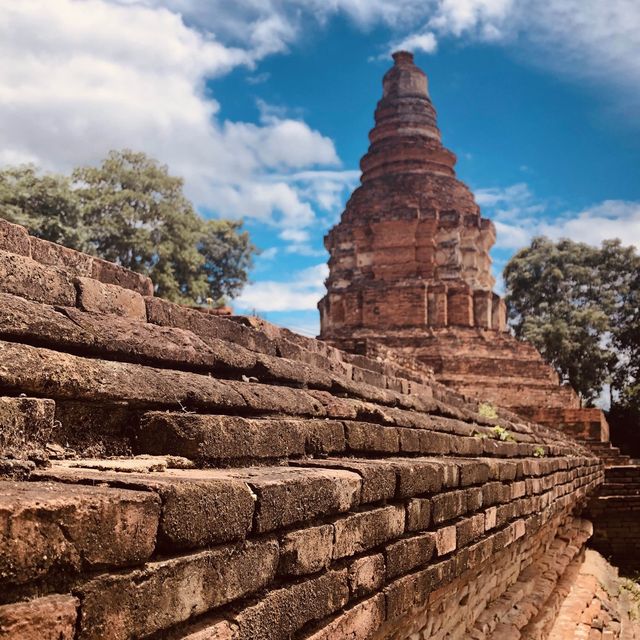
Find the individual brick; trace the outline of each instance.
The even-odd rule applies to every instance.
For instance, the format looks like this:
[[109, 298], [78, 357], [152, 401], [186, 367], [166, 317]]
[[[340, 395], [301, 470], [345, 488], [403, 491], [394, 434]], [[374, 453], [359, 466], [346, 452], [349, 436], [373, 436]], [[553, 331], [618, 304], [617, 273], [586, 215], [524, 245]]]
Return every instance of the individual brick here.
[[113, 263], [94, 257], [92, 263], [92, 268], [91, 277], [103, 283], [113, 285], [134, 291], [144, 296], [153, 296], [154, 287], [150, 278], [141, 274], [136, 273]]
[[306, 435], [304, 429], [304, 422], [288, 419], [249, 419], [233, 416], [203, 415], [169, 412], [148, 412], [143, 416], [137, 436], [137, 450], [154, 455], [172, 454], [200, 461], [287, 457], [304, 455], [305, 451]]
[[307, 637], [307, 640], [335, 640], [339, 638], [347, 638], [351, 640], [368, 640], [383, 623], [385, 618], [385, 600], [383, 594], [379, 594], [341, 613], [338, 617], [320, 630]]
[[234, 640], [238, 628], [227, 620], [217, 620], [215, 621], [208, 621], [197, 624], [195, 629], [191, 628], [186, 635], [181, 635], [180, 640]]
[[512, 503], [507, 503], [497, 507], [496, 521], [498, 526], [500, 527], [515, 517], [515, 505]]
[[481, 487], [483, 498], [483, 504], [488, 506], [502, 503], [510, 499], [510, 490], [509, 485], [506, 485], [500, 482], [489, 482]]
[[256, 363], [254, 374], [262, 381], [283, 381], [296, 386], [309, 387], [327, 390], [331, 389], [333, 382], [332, 376], [323, 369], [316, 366], [311, 366], [307, 363], [274, 356], [267, 354], [257, 354]]
[[243, 539], [251, 527], [255, 504], [254, 496], [245, 484], [228, 479], [207, 478], [204, 471], [201, 479], [195, 478], [191, 482], [188, 475], [174, 474], [175, 481], [168, 480], [165, 484], [158, 484], [157, 489], [162, 501], [163, 507], [160, 525], [160, 542], [164, 548], [198, 548], [217, 543]]
[[50, 576], [55, 577], [63, 573], [71, 574], [90, 569], [141, 564], [150, 557], [155, 547], [160, 511], [160, 501], [151, 493], [87, 486], [73, 486], [40, 482], [26, 483], [0, 481], [0, 584], [22, 584]]
[[456, 543], [458, 548], [463, 547], [482, 536], [485, 530], [485, 514], [476, 514], [464, 519], [456, 524]]
[[93, 257], [86, 254], [43, 239], [31, 236], [29, 240], [32, 259], [45, 265], [61, 267], [74, 276], [91, 277], [93, 265]]
[[340, 609], [347, 603], [349, 595], [346, 570], [328, 572], [316, 578], [267, 593], [258, 603], [243, 610], [235, 619], [238, 626], [237, 640], [289, 640], [300, 628], [313, 621], [320, 620]]
[[489, 475], [489, 466], [485, 462], [469, 461], [457, 461], [460, 468], [460, 485], [464, 487], [469, 485], [482, 484], [488, 481]]
[[169, 469], [160, 474], [122, 473], [70, 467], [78, 462], [59, 462], [50, 469], [35, 472], [34, 477], [71, 483], [97, 483], [150, 492], [150, 496], [156, 494], [162, 505], [158, 530], [158, 542], [161, 548], [172, 549], [193, 549], [231, 541], [244, 539], [252, 526], [255, 503], [255, 496], [244, 481], [230, 477], [222, 470], [191, 470]]
[[241, 546], [226, 546], [178, 558], [148, 563], [143, 569], [132, 572], [101, 576], [77, 588], [82, 601], [78, 640], [128, 640], [153, 634], [217, 607], [261, 590], [274, 579], [278, 562], [278, 544], [268, 540], [261, 542], [248, 542]]
[[452, 525], [436, 530], [436, 547], [437, 555], [440, 556], [453, 552], [456, 548], [456, 525]]
[[503, 460], [494, 460], [487, 458], [483, 458], [482, 461], [489, 466], [489, 480], [498, 480], [502, 482], [510, 482], [515, 480], [518, 470], [518, 464], [515, 462]]
[[382, 463], [390, 465], [395, 471], [397, 478], [397, 497], [404, 498], [412, 497], [427, 493], [434, 493], [440, 490], [443, 484], [444, 470], [444, 465], [435, 463], [431, 461], [424, 461], [420, 459], [411, 459], [389, 458], [381, 461]]
[[362, 401], [339, 396], [335, 396], [327, 391], [308, 389], [307, 394], [318, 402], [322, 407], [327, 418], [336, 419], [347, 419], [352, 420], [357, 418], [363, 404]]
[[371, 593], [380, 589], [384, 583], [385, 579], [385, 567], [384, 556], [381, 554], [362, 557], [355, 560], [349, 565], [348, 572], [348, 576], [349, 586], [352, 598], [358, 598]]
[[361, 422], [346, 422], [345, 424], [347, 443], [349, 449], [356, 452], [383, 453], [397, 453], [399, 450], [399, 437], [396, 429], [391, 427], [383, 427], [378, 425]]
[[421, 453], [420, 438], [420, 431], [421, 430], [401, 427], [396, 429], [399, 439], [399, 450], [403, 453]]
[[76, 290], [71, 277], [67, 272], [56, 267], [47, 267], [25, 256], [0, 251], [0, 291], [42, 303], [66, 306], [74, 306], [76, 302]]
[[419, 430], [420, 444], [420, 453], [425, 454], [430, 454], [439, 455], [452, 453], [454, 449], [454, 444], [455, 436], [446, 433], [442, 433], [434, 431], [423, 430]]
[[333, 547], [333, 525], [322, 525], [288, 533], [282, 537], [280, 544], [280, 561], [278, 572], [285, 575], [303, 575], [317, 572], [328, 567], [332, 559]]
[[485, 510], [485, 521], [484, 528], [485, 526], [485, 531], [489, 531], [497, 526], [497, 509], [494, 505], [494, 507], [490, 507]]
[[436, 458], [431, 458], [430, 461], [442, 470], [442, 489], [450, 489], [457, 488], [460, 484], [460, 470], [458, 465], [452, 462]]
[[344, 452], [346, 449], [346, 442], [344, 424], [334, 420], [326, 419], [321, 421], [317, 420], [308, 420], [301, 424], [301, 429], [305, 437], [305, 448], [307, 454], [312, 455], [325, 456], [331, 454]]
[[246, 482], [257, 496], [254, 524], [255, 531], [261, 533], [310, 521], [317, 517], [346, 512], [354, 508], [358, 504], [361, 487], [361, 479], [357, 474], [339, 469], [331, 469], [287, 467], [232, 469], [223, 472], [225, 476], [235, 477]]
[[386, 546], [385, 551], [387, 574], [387, 578], [391, 579], [425, 565], [430, 561], [434, 554], [436, 542], [436, 534], [432, 532], [428, 532], [423, 534], [409, 538], [403, 539]]
[[24, 602], [18, 602], [0, 607], [0, 640], [73, 640], [75, 636], [75, 628], [79, 603], [78, 599], [69, 595], [51, 595]]
[[[12, 223], [0, 217], [0, 250], [15, 254], [30, 257], [31, 253], [30, 240], [27, 230], [23, 227]], [[0, 216], [2, 212], [0, 209]]]
[[483, 504], [483, 492], [481, 487], [474, 487], [465, 490], [467, 507], [467, 511], [470, 512], [479, 510]]
[[350, 556], [370, 549], [400, 536], [404, 530], [404, 508], [397, 506], [389, 506], [354, 514], [338, 520], [334, 524], [335, 531], [334, 552], [334, 559]]
[[431, 501], [426, 498], [412, 498], [407, 504], [406, 509], [407, 513], [406, 522], [406, 530], [412, 532], [425, 530], [429, 528], [431, 521]]
[[390, 499], [394, 497], [396, 489], [396, 473], [391, 465], [386, 464], [384, 460], [368, 460], [345, 458], [332, 458], [319, 460], [289, 461], [292, 466], [307, 466], [342, 469], [359, 474], [362, 480], [362, 488], [360, 498], [360, 504], [367, 504]]
[[451, 453], [455, 455], [468, 456], [477, 456], [483, 454], [483, 447], [482, 440], [474, 437], [453, 437], [451, 443]]
[[517, 499], [526, 495], [526, 482], [522, 481], [518, 481], [520, 482], [515, 482], [510, 485], [510, 489], [511, 491], [510, 495], [510, 499], [513, 500]]
[[276, 343], [262, 332], [224, 318], [220, 318], [178, 305], [159, 298], [145, 297], [148, 322], [162, 326], [179, 328], [191, 331], [202, 338], [214, 338], [235, 343], [251, 351], [273, 355], [277, 355]]
[[24, 451], [24, 447], [38, 443], [45, 443], [49, 441], [55, 429], [54, 423], [55, 409], [55, 404], [52, 400], [36, 398], [17, 397], [0, 397], [0, 456], [3, 450], [8, 453], [10, 449], [19, 454]]
[[64, 444], [83, 456], [85, 452], [100, 452], [107, 456], [115, 456], [132, 455], [132, 431], [139, 422], [142, 410], [131, 407], [128, 403], [118, 402], [97, 403], [85, 401], [57, 400], [55, 404], [55, 413], [56, 427], [53, 441]]
[[141, 294], [135, 291], [115, 285], [103, 283], [91, 278], [77, 277], [75, 281], [78, 294], [77, 303], [79, 308], [85, 311], [98, 314], [112, 314], [146, 322], [146, 308], [144, 300]]
[[459, 490], [439, 494], [432, 497], [432, 520], [434, 524], [439, 524], [446, 521], [451, 520], [465, 513], [467, 509], [467, 499], [465, 491]]

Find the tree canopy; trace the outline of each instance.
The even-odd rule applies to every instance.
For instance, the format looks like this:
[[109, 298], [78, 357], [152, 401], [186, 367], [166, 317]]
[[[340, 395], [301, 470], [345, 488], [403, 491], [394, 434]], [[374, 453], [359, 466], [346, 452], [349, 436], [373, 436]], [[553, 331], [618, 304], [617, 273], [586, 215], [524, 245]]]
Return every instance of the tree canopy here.
[[546, 237], [538, 237], [526, 248], [514, 255], [505, 268], [504, 274], [510, 323], [516, 335], [534, 344], [559, 373], [562, 380], [571, 384], [587, 404], [591, 404], [600, 394], [605, 384], [611, 385], [613, 402], [626, 403], [640, 401], [639, 381], [640, 333], [640, 259], [634, 247], [624, 247], [619, 240], [607, 240], [597, 247], [564, 239], [554, 243]]
[[33, 235], [99, 256], [151, 277], [156, 287], [156, 294], [176, 302], [195, 303], [236, 296], [246, 282], [256, 249], [239, 221], [203, 219], [183, 193], [183, 179], [169, 175], [168, 168], [142, 153], [126, 150], [111, 152], [99, 167], [77, 167], [70, 176], [40, 174], [34, 166], [10, 167], [0, 171], [0, 206], [3, 217], [27, 227]]

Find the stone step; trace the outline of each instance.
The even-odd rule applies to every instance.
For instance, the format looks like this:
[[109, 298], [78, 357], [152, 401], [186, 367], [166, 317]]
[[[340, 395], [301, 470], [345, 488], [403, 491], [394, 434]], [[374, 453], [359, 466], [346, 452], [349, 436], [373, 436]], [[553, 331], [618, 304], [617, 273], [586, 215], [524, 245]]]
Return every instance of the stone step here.
[[[463, 420], [474, 415], [467, 411], [447, 406], [422, 394], [404, 394], [361, 383], [344, 382], [355, 396], [360, 392], [361, 398], [335, 396], [320, 390], [308, 390], [248, 381], [227, 380], [187, 371], [176, 371], [130, 363], [83, 357], [28, 345], [0, 341], [0, 386], [0, 391], [11, 392], [22, 391], [30, 394], [47, 396], [59, 403], [115, 404], [126, 403], [127, 410], [161, 409], [187, 411], [198, 410], [207, 413], [230, 413], [248, 417], [278, 415], [309, 419], [354, 419], [372, 417], [384, 423], [414, 428], [426, 420], [428, 429], [446, 431], [448, 420]], [[531, 428], [520, 423], [504, 423], [508, 431], [525, 443], [541, 442], [553, 446], [562, 442], [561, 436], [550, 432], [534, 437]], [[459, 434], [470, 436], [473, 426], [456, 422]], [[554, 449], [551, 454], [571, 453], [571, 448], [564, 444]], [[478, 423], [484, 420], [479, 416], [475, 416]], [[470, 446], [478, 448], [478, 444], [469, 442]]]
[[513, 434], [514, 441], [504, 442], [492, 438], [493, 432], [487, 427], [473, 427], [458, 421], [442, 419], [414, 421], [411, 428], [351, 420], [312, 420], [281, 418], [247, 418], [236, 416], [214, 415], [154, 411], [143, 414], [136, 436], [134, 448], [137, 453], [182, 456], [204, 465], [241, 465], [251, 461], [257, 462], [272, 459], [293, 459], [308, 455], [319, 456], [338, 453], [347, 455], [362, 454], [472, 456], [482, 456], [515, 458], [533, 456], [539, 447], [546, 457], [555, 454], [555, 448], [517, 441], [523, 436]]

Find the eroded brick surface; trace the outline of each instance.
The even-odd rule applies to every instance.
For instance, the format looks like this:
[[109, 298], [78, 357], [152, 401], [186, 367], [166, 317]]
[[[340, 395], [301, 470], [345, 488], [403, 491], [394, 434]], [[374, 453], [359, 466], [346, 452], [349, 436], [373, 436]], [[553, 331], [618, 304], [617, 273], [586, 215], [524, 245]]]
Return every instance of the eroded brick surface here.
[[229, 546], [169, 560], [149, 563], [143, 570], [98, 578], [83, 585], [80, 595], [82, 602], [79, 639], [117, 640], [134, 638], [151, 634], [265, 587], [275, 576], [278, 560], [278, 548], [276, 542], [261, 542], [242, 545], [238, 547]]
[[160, 510], [159, 500], [150, 493], [104, 488], [62, 485], [42, 482], [32, 483], [8, 482], [0, 482], [0, 584], [23, 584], [31, 581], [45, 579], [57, 581], [66, 574], [76, 574], [88, 569], [142, 564], [150, 557], [155, 547]]
[[79, 602], [77, 598], [71, 596], [53, 595], [10, 605], [0, 606], [0, 639], [5, 640], [73, 640], [75, 636], [77, 613]]

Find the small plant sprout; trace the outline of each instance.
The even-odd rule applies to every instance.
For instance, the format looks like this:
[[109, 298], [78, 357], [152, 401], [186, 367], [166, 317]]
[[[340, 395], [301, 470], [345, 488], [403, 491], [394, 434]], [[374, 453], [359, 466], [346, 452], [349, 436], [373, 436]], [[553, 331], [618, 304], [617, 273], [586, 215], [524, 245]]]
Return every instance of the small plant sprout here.
[[497, 419], [498, 415], [496, 410], [494, 406], [490, 403], [486, 402], [481, 402], [478, 408], [478, 414], [483, 417], [489, 419]]
[[493, 438], [497, 440], [504, 441], [514, 441], [514, 438], [509, 432], [506, 428], [496, 425], [491, 430]]
[[542, 458], [546, 457], [546, 453], [544, 447], [540, 446], [539, 446], [534, 449], [534, 454], [533, 452], [534, 457], [538, 458]]

